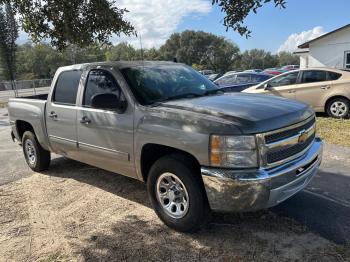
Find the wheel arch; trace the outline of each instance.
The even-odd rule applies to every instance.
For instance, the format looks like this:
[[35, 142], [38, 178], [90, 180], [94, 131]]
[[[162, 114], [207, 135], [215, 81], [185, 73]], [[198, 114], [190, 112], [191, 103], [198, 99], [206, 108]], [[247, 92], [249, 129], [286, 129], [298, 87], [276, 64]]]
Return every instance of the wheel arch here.
[[148, 143], [143, 146], [141, 152], [140, 165], [141, 169], [141, 173], [143, 181], [146, 182], [147, 180], [148, 174], [150, 169], [155, 162], [162, 157], [169, 155], [176, 155], [174, 154], [182, 155], [189, 159], [195, 166], [199, 171], [200, 169], [200, 164], [197, 158], [191, 154], [183, 150], [172, 147], [159, 144], [152, 143]]
[[333, 95], [330, 97], [326, 99], [328, 100], [326, 100], [324, 108], [324, 109], [326, 113], [330, 102], [333, 100], [338, 99], [336, 98], [341, 98], [347, 100], [350, 105], [350, 99], [347, 97], [343, 95]]
[[16, 127], [17, 133], [19, 137], [19, 141], [22, 141], [23, 134], [27, 131], [29, 131], [33, 132], [34, 135], [36, 135], [33, 127], [29, 122], [22, 120], [17, 120], [16, 123]]

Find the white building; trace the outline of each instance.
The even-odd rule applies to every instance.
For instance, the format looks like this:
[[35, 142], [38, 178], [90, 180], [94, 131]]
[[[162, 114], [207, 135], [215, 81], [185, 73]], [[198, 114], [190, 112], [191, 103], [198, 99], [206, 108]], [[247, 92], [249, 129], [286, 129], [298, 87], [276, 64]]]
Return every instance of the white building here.
[[317, 67], [346, 68], [350, 69], [350, 24], [323, 35], [315, 39], [309, 41], [297, 47], [300, 48], [294, 53], [300, 56], [300, 68]]

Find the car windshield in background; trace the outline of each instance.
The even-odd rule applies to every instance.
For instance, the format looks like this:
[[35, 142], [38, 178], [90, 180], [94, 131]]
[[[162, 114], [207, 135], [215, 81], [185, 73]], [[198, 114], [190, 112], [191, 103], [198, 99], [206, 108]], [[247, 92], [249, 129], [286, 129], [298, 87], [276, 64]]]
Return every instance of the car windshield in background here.
[[237, 74], [233, 74], [225, 75], [218, 79], [214, 81], [216, 84], [222, 87], [230, 86], [235, 85], [249, 84], [254, 84], [262, 82], [272, 77], [272, 75], [257, 73], [235, 73]]
[[158, 102], [162, 102], [168, 100], [201, 96], [206, 95], [219, 90], [218, 86], [213, 83], [204, 76], [200, 74], [191, 68], [184, 65], [179, 64], [177, 65], [160, 65], [148, 66], [150, 65], [126, 68], [121, 70], [122, 73], [139, 103], [143, 105], [149, 105]]

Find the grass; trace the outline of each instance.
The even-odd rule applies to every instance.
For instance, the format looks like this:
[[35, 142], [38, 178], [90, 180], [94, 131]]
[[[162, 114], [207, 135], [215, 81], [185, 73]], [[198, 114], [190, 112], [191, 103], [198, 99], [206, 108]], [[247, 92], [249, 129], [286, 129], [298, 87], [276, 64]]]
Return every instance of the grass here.
[[317, 132], [320, 137], [326, 142], [331, 144], [335, 144], [345, 146], [350, 146], [350, 119], [335, 119], [328, 117], [324, 117], [320, 116], [318, 117], [317, 118]]
[[57, 262], [68, 261], [63, 254], [59, 251], [57, 251], [57, 252], [49, 254], [47, 258], [40, 260], [40, 262]]

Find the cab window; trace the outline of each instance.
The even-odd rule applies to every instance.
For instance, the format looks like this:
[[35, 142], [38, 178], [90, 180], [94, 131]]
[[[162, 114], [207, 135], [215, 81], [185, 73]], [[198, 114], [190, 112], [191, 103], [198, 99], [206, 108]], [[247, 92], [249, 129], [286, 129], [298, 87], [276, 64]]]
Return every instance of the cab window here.
[[75, 105], [80, 79], [82, 72], [77, 70], [73, 70], [75, 71], [65, 71], [61, 73], [58, 77], [55, 87], [52, 101], [58, 104], [69, 105]]
[[118, 98], [121, 98], [121, 90], [119, 86], [113, 76], [107, 71], [99, 69], [95, 69], [97, 70], [91, 70], [89, 73], [84, 94], [83, 101], [83, 106], [86, 107], [91, 107], [91, 101], [92, 97], [98, 94], [102, 94], [109, 93], [115, 94]]

